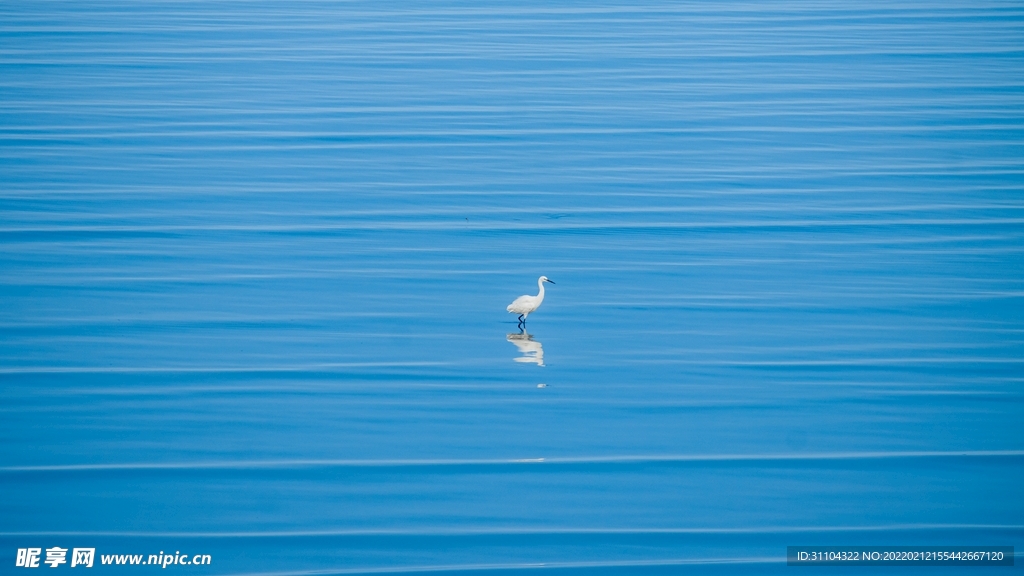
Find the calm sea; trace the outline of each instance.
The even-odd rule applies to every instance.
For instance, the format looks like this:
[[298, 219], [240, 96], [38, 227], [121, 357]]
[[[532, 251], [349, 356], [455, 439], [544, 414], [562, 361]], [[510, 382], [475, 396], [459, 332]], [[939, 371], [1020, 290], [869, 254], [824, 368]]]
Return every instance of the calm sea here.
[[[97, 574], [152, 574], [156, 566], [102, 566], [101, 555], [209, 554], [210, 566], [167, 566], [166, 574], [533, 573], [583, 574], [785, 573], [789, 545], [1024, 546], [1024, 9], [1020, 2], [361, 2], [281, 1], [125, 2], [86, 0], [0, 3], [0, 574], [15, 573], [18, 548], [94, 548]], [[518, 295], [535, 293], [540, 274], [556, 281], [522, 333], [505, 307]]]

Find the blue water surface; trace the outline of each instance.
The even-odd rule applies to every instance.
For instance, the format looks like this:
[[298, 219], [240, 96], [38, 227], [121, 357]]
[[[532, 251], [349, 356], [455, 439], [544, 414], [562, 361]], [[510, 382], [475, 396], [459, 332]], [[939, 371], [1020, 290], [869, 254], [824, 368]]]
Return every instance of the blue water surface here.
[[[358, 2], [301, 1], [83, 2], [0, 3], [0, 573], [15, 573], [18, 548], [96, 547], [96, 573], [152, 573], [157, 567], [101, 565], [101, 554], [210, 554], [211, 565], [166, 567], [181, 574], [514, 573], [787, 573], [787, 545], [1024, 546], [1024, 6], [1016, 2]], [[505, 307], [544, 274], [555, 281], [522, 334]], [[935, 573], [933, 568], [897, 567], [891, 574]]]

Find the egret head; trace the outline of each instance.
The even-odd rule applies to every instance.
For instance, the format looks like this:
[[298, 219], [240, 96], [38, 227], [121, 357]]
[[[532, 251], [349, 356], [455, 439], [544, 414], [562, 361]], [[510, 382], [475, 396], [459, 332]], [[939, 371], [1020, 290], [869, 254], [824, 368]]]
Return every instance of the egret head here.
[[540, 279], [540, 281], [554, 284], [554, 282], [546, 277], [547, 276], [541, 276]]

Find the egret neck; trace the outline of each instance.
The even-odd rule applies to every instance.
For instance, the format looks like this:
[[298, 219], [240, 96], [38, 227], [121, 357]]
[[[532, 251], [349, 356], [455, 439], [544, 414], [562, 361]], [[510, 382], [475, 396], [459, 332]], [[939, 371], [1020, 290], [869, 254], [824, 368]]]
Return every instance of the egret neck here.
[[544, 283], [546, 279], [545, 277], [540, 277], [538, 281], [539, 292], [536, 298], [535, 308], [539, 308], [544, 298], [545, 294], [545, 290]]

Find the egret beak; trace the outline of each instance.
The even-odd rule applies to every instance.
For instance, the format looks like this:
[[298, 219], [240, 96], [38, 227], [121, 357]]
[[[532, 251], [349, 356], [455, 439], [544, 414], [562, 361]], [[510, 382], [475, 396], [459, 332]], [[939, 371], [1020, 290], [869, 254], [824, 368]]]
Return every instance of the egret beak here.
[[552, 280], [548, 279], [544, 280], [549, 283], [555, 284]]

